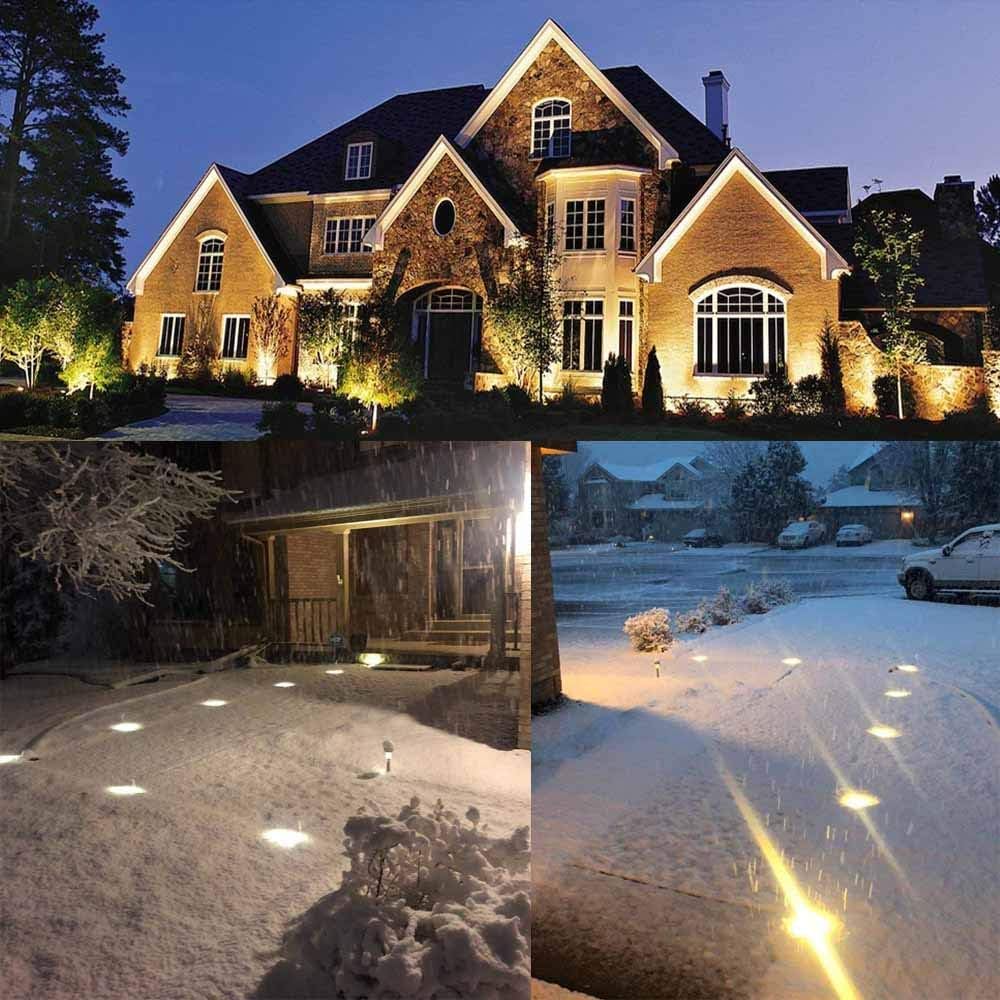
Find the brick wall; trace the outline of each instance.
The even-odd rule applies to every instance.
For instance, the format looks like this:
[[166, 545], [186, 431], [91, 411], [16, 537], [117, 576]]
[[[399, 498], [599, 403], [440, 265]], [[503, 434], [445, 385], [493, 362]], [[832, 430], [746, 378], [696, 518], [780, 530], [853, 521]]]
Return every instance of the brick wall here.
[[286, 537], [287, 552], [288, 594], [289, 598], [338, 597], [341, 592], [337, 577], [341, 569], [343, 541], [342, 536], [322, 530], [289, 533]]
[[328, 218], [378, 217], [388, 204], [384, 199], [372, 201], [340, 201], [328, 203], [318, 201], [314, 203], [309, 232], [309, 273], [316, 276], [363, 277], [371, 276], [373, 255], [369, 253], [328, 254], [324, 253], [326, 224]]

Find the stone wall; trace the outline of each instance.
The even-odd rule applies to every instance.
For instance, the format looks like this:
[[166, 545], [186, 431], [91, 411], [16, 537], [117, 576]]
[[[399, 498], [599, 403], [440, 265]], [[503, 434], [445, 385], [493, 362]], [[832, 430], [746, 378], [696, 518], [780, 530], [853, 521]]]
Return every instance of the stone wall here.
[[1000, 351], [994, 350], [983, 350], [983, 366], [984, 388], [990, 408], [994, 415], [1000, 418]]

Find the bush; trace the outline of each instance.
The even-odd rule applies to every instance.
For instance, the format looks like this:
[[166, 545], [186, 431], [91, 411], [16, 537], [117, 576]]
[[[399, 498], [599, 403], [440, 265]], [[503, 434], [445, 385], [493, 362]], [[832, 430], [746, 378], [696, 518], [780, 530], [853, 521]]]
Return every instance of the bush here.
[[[898, 407], [897, 384], [896, 376], [891, 374], [886, 374], [876, 377], [873, 381], [873, 390], [875, 397], [875, 407], [877, 414], [881, 417], [898, 417]], [[902, 380], [902, 396], [904, 417], [912, 417], [915, 412], [915, 393], [911, 382], [905, 376]]]
[[286, 961], [319, 980], [330, 979], [329, 995], [348, 997], [409, 997], [415, 1000], [443, 1000], [454, 997], [488, 997], [492, 1000], [514, 1000], [530, 994], [530, 846], [527, 827], [516, 829], [509, 838], [489, 836], [480, 825], [478, 809], [468, 809], [463, 821], [440, 802], [425, 815], [416, 797], [395, 816], [361, 814], [346, 820], [344, 847], [351, 864], [343, 873], [341, 887], [318, 901], [286, 934], [281, 950]]
[[367, 425], [366, 409], [356, 400], [344, 396], [334, 395], [313, 401], [313, 429], [317, 437], [326, 440], [352, 440], [358, 437]]
[[641, 405], [643, 418], [650, 422], [657, 422], [663, 419], [664, 413], [664, 403], [662, 382], [659, 363], [655, 347], [652, 347], [647, 358], [644, 374]]
[[750, 385], [749, 391], [754, 415], [772, 418], [787, 418], [792, 412], [794, 401], [794, 388], [788, 379], [785, 369], [781, 366]]
[[743, 617], [739, 602], [727, 587], [723, 586], [711, 600], [705, 604], [704, 612], [711, 625], [726, 625], [738, 622]]
[[299, 410], [297, 404], [292, 401], [285, 400], [277, 402], [264, 404], [261, 417], [256, 427], [266, 435], [281, 438], [301, 438], [305, 436], [308, 419], [307, 415]]
[[666, 652], [672, 645], [675, 639], [671, 629], [669, 611], [662, 608], [653, 608], [628, 618], [622, 629], [629, 638], [634, 649], [641, 652]]
[[795, 595], [788, 581], [783, 579], [773, 579], [754, 584], [750, 584], [743, 595], [740, 603], [743, 611], [749, 614], [764, 614], [776, 607], [790, 603], [795, 600]]
[[808, 375], [798, 380], [795, 385], [793, 393], [793, 409], [799, 415], [812, 417], [821, 415], [825, 412], [830, 412], [829, 401], [831, 393], [829, 388], [821, 377], [817, 375]]
[[694, 424], [704, 424], [708, 422], [711, 416], [709, 408], [702, 400], [692, 399], [685, 395], [677, 404], [675, 413], [686, 422]]
[[248, 373], [238, 368], [227, 368], [219, 380], [224, 393], [229, 396], [244, 396], [249, 394], [255, 386], [257, 381], [255, 373], [251, 371]]
[[724, 419], [736, 421], [744, 419], [748, 415], [749, 409], [746, 403], [731, 390], [724, 402], [720, 404], [719, 409], [720, 414]]
[[521, 416], [531, 410], [534, 404], [534, 401], [530, 393], [519, 385], [512, 383], [508, 383], [501, 390], [511, 411], [517, 416]]
[[300, 379], [295, 375], [286, 373], [278, 376], [274, 381], [272, 388], [272, 392], [277, 399], [285, 401], [297, 401], [302, 398], [303, 390], [303, 385]]
[[14, 391], [0, 393], [0, 430], [23, 426], [27, 425], [26, 415], [29, 393]]
[[603, 412], [614, 419], [620, 420], [632, 415], [633, 403], [631, 373], [625, 356], [619, 357], [612, 353], [605, 361], [601, 394], [601, 403]]
[[687, 634], [701, 634], [707, 631], [710, 625], [705, 603], [703, 602], [689, 612], [679, 614], [674, 618], [677, 631]]

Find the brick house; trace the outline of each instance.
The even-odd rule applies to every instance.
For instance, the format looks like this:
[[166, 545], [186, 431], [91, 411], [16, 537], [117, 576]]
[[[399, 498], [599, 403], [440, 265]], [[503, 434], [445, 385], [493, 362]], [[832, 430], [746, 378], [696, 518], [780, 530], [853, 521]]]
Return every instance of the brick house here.
[[[837, 166], [763, 172], [729, 142], [728, 81], [719, 70], [705, 75], [706, 121], [688, 112], [637, 65], [600, 70], [553, 21], [547, 21], [494, 87], [457, 87], [396, 96], [251, 174], [213, 164], [132, 277], [136, 313], [126, 349], [128, 362], [174, 365], [195, 323], [211, 331], [224, 366], [259, 367], [249, 320], [253, 298], [275, 292], [287, 299], [294, 326], [299, 297], [332, 287], [354, 304], [387, 291], [403, 305], [413, 346], [427, 378], [480, 388], [510, 380], [508, 346], [491, 331], [489, 306], [512, 250], [527, 232], [549, 231], [560, 250], [564, 318], [562, 360], [546, 377], [547, 390], [599, 391], [603, 361], [611, 351], [627, 356], [638, 387], [649, 348], [656, 347], [667, 397], [725, 398], [780, 363], [794, 380], [820, 370], [816, 336], [828, 316], [842, 328], [850, 406], [870, 406], [878, 349], [868, 334], [874, 316], [869, 287], [852, 270], [853, 215], [847, 167]], [[986, 246], [967, 233], [972, 205], [968, 185], [947, 181], [919, 217], [930, 227], [925, 320], [942, 347], [918, 380], [919, 412], [930, 417], [966, 405], [982, 390], [982, 326], [991, 297]], [[315, 365], [295, 347], [278, 369], [316, 378]], [[952, 236], [962, 230], [962, 280], [939, 264], [955, 247]]]

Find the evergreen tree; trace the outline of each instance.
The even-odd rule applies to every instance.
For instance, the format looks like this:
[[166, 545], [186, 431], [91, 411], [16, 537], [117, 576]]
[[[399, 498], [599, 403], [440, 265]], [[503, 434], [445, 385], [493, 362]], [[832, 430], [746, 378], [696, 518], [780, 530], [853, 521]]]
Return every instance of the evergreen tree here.
[[818, 338], [821, 362], [821, 372], [825, 390], [825, 408], [829, 414], [842, 414], [846, 408], [846, 394], [844, 386], [842, 361], [840, 351], [840, 337], [828, 315], [826, 316]]
[[751, 459], [733, 481], [731, 507], [736, 527], [742, 540], [773, 542], [782, 529], [789, 521], [808, 514], [813, 502], [812, 486], [801, 476], [806, 464], [798, 443], [790, 441], [771, 441], [763, 456]]
[[112, 122], [130, 109], [120, 90], [124, 78], [118, 68], [107, 63], [102, 49], [105, 37], [94, 29], [99, 16], [96, 6], [83, 0], [0, 0], [0, 104], [6, 111], [0, 119], [0, 281], [7, 283], [18, 277], [54, 271], [68, 277], [121, 282], [124, 266], [120, 243], [125, 234], [119, 223], [133, 199], [124, 182], [113, 175], [111, 155], [124, 155], [128, 146], [127, 134]]
[[614, 418], [622, 419], [631, 414], [633, 407], [631, 376], [627, 360], [624, 356], [619, 357], [612, 353], [605, 362], [604, 367], [601, 398], [603, 411]]
[[543, 457], [543, 481], [547, 511], [551, 522], [559, 517], [565, 516], [569, 510], [569, 500], [570, 492], [565, 477], [562, 459], [558, 456], [551, 455]]
[[1000, 441], [964, 440], [956, 444], [947, 479], [947, 514], [954, 530], [959, 531], [978, 523], [994, 523], [1000, 521]]
[[988, 181], [977, 190], [976, 197], [976, 206], [978, 227], [981, 237], [994, 247], [1000, 250], [1000, 175], [995, 174], [990, 177]]
[[659, 421], [663, 419], [664, 413], [664, 398], [660, 368], [655, 347], [651, 347], [645, 368], [642, 395], [642, 410], [643, 418], [648, 421]]

